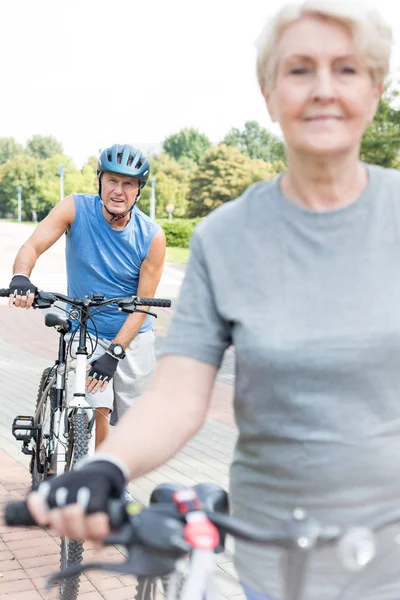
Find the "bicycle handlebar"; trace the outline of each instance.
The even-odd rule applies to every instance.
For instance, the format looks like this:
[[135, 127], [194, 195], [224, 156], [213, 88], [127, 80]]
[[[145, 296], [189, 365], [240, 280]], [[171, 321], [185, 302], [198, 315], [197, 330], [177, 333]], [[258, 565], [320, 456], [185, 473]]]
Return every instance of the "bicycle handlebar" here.
[[[146, 577], [161, 577], [173, 571], [177, 560], [196, 548], [185, 534], [186, 515], [181, 513], [175, 502], [159, 502], [139, 511], [130, 509], [131, 505], [119, 500], [111, 500], [108, 506], [110, 526], [115, 531], [104, 540], [105, 545], [124, 545], [128, 551], [127, 561], [121, 564], [101, 563], [90, 563], [69, 567], [48, 580], [52, 583], [61, 578], [75, 575], [89, 569], [99, 569], [133, 574]], [[274, 527], [264, 528], [249, 524], [235, 517], [206, 509], [206, 501], [200, 509], [206, 517], [217, 529], [222, 539], [227, 533], [235, 538], [255, 543], [278, 547], [287, 550], [293, 561], [294, 552], [300, 553], [303, 558], [294, 561], [292, 577], [300, 584], [299, 576], [303, 576], [309, 550], [338, 543], [343, 563], [350, 569], [359, 569], [369, 562], [375, 554], [375, 545], [372, 533], [386, 526], [400, 521], [400, 507], [395, 508], [387, 512], [374, 515], [365, 523], [346, 528], [332, 525], [325, 526], [313, 519], [300, 509], [294, 511], [291, 519]], [[10, 526], [21, 525], [28, 526], [34, 524], [24, 500], [6, 505], [5, 514], [6, 524]], [[300, 586], [295, 594], [284, 596], [288, 598], [300, 598]]]
[[[272, 545], [284, 548], [292, 547], [293, 543], [306, 538], [310, 540], [314, 546], [325, 546], [337, 541], [352, 528], [347, 528], [331, 525], [322, 525], [299, 509], [295, 510], [291, 519], [275, 527], [263, 528], [248, 523], [233, 516], [203, 509], [208, 519], [216, 526], [219, 531], [238, 539], [260, 544]], [[110, 500], [107, 511], [111, 529], [117, 529], [122, 527], [124, 523], [129, 522], [134, 525], [136, 529], [149, 514], [160, 517], [165, 521], [172, 520], [183, 523], [185, 518], [178, 511], [175, 504], [169, 503], [163, 503], [151, 505], [132, 517], [126, 507], [126, 503], [119, 500]], [[16, 502], [8, 503], [5, 510], [5, 521], [8, 526], [32, 526], [36, 525], [30, 514], [25, 500]], [[400, 508], [398, 507], [385, 514], [378, 514], [362, 524], [358, 524], [355, 528], [363, 527], [371, 531], [376, 531], [396, 522], [400, 522]], [[115, 533], [112, 539], [116, 539]], [[131, 541], [135, 541], [133, 536]]]
[[[71, 298], [63, 294], [56, 292], [45, 292], [39, 289], [35, 295], [35, 299], [33, 306], [39, 308], [48, 308], [57, 301], [59, 301], [79, 307], [104, 306], [111, 304], [115, 304], [119, 306], [121, 310], [129, 309], [129, 307], [143, 306], [164, 307], [166, 308], [171, 306], [171, 301], [167, 299], [155, 298], [145, 298], [134, 296], [126, 296], [116, 297], [105, 299], [103, 294], [95, 294], [91, 297], [77, 298]], [[10, 290], [3, 287], [0, 291], [0, 297], [8, 297], [10, 294]]]

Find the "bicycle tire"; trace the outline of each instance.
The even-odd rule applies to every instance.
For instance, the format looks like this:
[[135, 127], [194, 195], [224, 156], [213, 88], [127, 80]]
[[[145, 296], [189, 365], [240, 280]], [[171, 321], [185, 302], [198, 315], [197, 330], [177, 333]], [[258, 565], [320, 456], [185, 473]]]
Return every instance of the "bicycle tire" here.
[[[81, 412], [77, 412], [72, 415], [71, 421], [69, 453], [69, 461], [66, 470], [72, 469], [78, 460], [87, 455], [88, 449], [88, 428], [85, 414]], [[66, 567], [81, 563], [83, 555], [83, 542], [61, 538], [61, 558], [60, 565], [61, 569], [65, 569]], [[76, 600], [78, 596], [80, 583], [80, 575], [61, 580], [59, 586], [60, 600]]]
[[[49, 469], [51, 462], [51, 457], [49, 445], [50, 437], [52, 433], [51, 416], [56, 407], [56, 390], [54, 385], [48, 392], [46, 397], [43, 402], [39, 415], [34, 420], [35, 426], [40, 425], [41, 429], [35, 434], [35, 445], [30, 463], [30, 469], [32, 489], [36, 489], [49, 475]], [[54, 367], [47, 367], [42, 373], [37, 394], [35, 410], [35, 415], [40, 402], [41, 402], [44, 391], [48, 383], [49, 376]]]

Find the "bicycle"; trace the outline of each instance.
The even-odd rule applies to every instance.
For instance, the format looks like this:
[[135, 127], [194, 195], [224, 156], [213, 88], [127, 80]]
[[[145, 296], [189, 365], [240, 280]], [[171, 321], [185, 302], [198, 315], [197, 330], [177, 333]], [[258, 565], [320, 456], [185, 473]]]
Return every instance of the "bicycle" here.
[[[111, 529], [118, 530], [103, 541], [105, 545], [121, 545], [127, 549], [127, 559], [123, 564], [101, 563], [89, 563], [71, 567], [50, 577], [49, 584], [89, 569], [103, 570], [126, 574], [133, 574], [148, 578], [171, 576], [166, 600], [216, 600], [222, 598], [213, 586], [214, 553], [224, 546], [225, 535], [259, 544], [270, 545], [284, 549], [287, 553], [286, 568], [283, 573], [284, 592], [282, 600], [303, 600], [307, 565], [314, 549], [339, 544], [341, 558], [349, 570], [360, 572], [374, 559], [376, 549], [373, 533], [386, 526], [400, 522], [400, 508], [373, 516], [365, 524], [347, 528], [331, 525], [326, 526], [311, 518], [299, 508], [294, 511], [290, 520], [271, 528], [261, 528], [224, 513], [227, 506], [227, 493], [214, 484], [208, 491], [205, 483], [185, 490], [169, 484], [156, 488], [153, 499], [154, 503], [139, 512], [138, 507], [116, 501], [109, 501], [108, 512]], [[34, 524], [25, 501], [7, 504], [5, 514], [6, 522], [9, 526]], [[182, 589], [176, 583], [180, 562], [188, 556], [190, 567]], [[356, 598], [345, 592], [341, 599]], [[202, 485], [204, 502], [200, 501]]]
[[[105, 299], [102, 294], [95, 294], [90, 298], [70, 298], [62, 294], [37, 291], [33, 306], [42, 309], [48, 309], [58, 301], [72, 307], [66, 312], [68, 317], [58, 313], [46, 313], [45, 318], [45, 325], [56, 329], [60, 335], [57, 358], [52, 366], [45, 369], [41, 375], [34, 416], [19, 415], [13, 420], [12, 433], [17, 440], [22, 442], [22, 453], [31, 456], [30, 467], [33, 489], [49, 477], [60, 474], [73, 468], [76, 463], [87, 454], [93, 454], [95, 447], [95, 411], [87, 401], [85, 391], [87, 362], [89, 354], [86, 344], [90, 339], [92, 354], [98, 341], [96, 334], [94, 341], [87, 330], [88, 323], [95, 313], [110, 305], [117, 305], [119, 309], [127, 313], [138, 312], [149, 314], [156, 318], [156, 314], [139, 307], [170, 307], [171, 300], [130, 296]], [[81, 563], [83, 554], [83, 542], [61, 538], [61, 569]], [[76, 354], [76, 373], [72, 398], [68, 398], [66, 383], [68, 351], [77, 331], [79, 335], [79, 342]], [[76, 600], [79, 590], [80, 581], [78, 576], [60, 582], [60, 600]], [[10, 292], [8, 289], [0, 289], [0, 297], [8, 297]], [[74, 332], [72, 319], [78, 326]], [[70, 340], [66, 339], [66, 335], [71, 335]]]

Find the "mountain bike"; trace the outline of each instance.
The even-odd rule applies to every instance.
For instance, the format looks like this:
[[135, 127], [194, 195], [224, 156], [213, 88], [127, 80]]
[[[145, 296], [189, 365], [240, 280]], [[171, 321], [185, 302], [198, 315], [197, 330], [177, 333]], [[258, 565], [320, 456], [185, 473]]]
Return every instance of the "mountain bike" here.
[[[87, 400], [85, 391], [87, 362], [99, 342], [97, 334], [93, 336], [88, 331], [88, 322], [92, 322], [95, 331], [94, 315], [108, 306], [115, 305], [121, 310], [128, 313], [141, 312], [157, 317], [155, 313], [140, 307], [170, 307], [170, 300], [151, 298], [140, 298], [135, 296], [106, 298], [101, 294], [95, 294], [91, 297], [77, 298], [70, 298], [62, 294], [37, 291], [33, 307], [47, 309], [59, 301], [69, 307], [62, 313], [49, 312], [45, 316], [45, 325], [56, 329], [60, 334], [57, 357], [53, 365], [45, 369], [41, 376], [34, 415], [19, 415], [13, 420], [12, 433], [17, 440], [22, 442], [22, 452], [31, 456], [30, 467], [33, 490], [49, 477], [60, 474], [73, 468], [76, 463], [87, 454], [93, 454], [95, 449], [95, 410]], [[61, 569], [81, 563], [83, 554], [83, 542], [61, 538]], [[60, 582], [60, 600], [76, 600], [79, 590], [80, 579], [78, 575]], [[68, 396], [66, 382], [68, 373], [73, 367], [68, 365], [68, 353], [76, 335], [79, 339], [76, 355], [74, 389], [72, 397]], [[9, 297], [9, 289], [0, 289], [0, 297]], [[88, 342], [91, 346], [89, 353], [87, 346]]]
[[[120, 545], [126, 548], [127, 558], [124, 563], [91, 563], [75, 565], [51, 576], [48, 584], [90, 569], [102, 570], [151, 578], [170, 576], [170, 584], [165, 600], [222, 600], [213, 580], [214, 554], [223, 546], [225, 534], [253, 543], [281, 548], [286, 552], [285, 568], [282, 573], [283, 589], [282, 600], [304, 600], [305, 585], [308, 563], [313, 552], [319, 548], [337, 545], [339, 556], [346, 567], [357, 578], [375, 558], [377, 548], [374, 533], [387, 526], [400, 523], [400, 506], [381, 514], [375, 514], [367, 522], [350, 527], [324, 525], [310, 517], [300, 508], [295, 509], [290, 519], [274, 527], [264, 528], [247, 523], [226, 513], [227, 495], [219, 486], [213, 485], [207, 490], [206, 484], [180, 489], [169, 484], [155, 490], [154, 503], [141, 510], [132, 504], [125, 505], [120, 501], [110, 501], [108, 508], [110, 525], [114, 532], [104, 540], [105, 545]], [[5, 518], [7, 525], [34, 525], [25, 501], [11, 503], [6, 506]], [[365, 594], [350, 584], [342, 591], [337, 600], [357, 600]], [[183, 587], [175, 584], [181, 561], [188, 558], [189, 567]], [[395, 547], [400, 541], [392, 539]], [[378, 563], [378, 570], [383, 566]]]

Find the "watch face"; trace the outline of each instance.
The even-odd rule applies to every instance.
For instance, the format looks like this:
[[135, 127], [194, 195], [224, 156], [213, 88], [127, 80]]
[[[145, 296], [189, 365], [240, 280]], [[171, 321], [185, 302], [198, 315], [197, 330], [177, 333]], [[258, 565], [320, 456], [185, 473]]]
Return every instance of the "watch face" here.
[[121, 355], [123, 351], [122, 347], [117, 345], [114, 348], [114, 354], [117, 355]]

